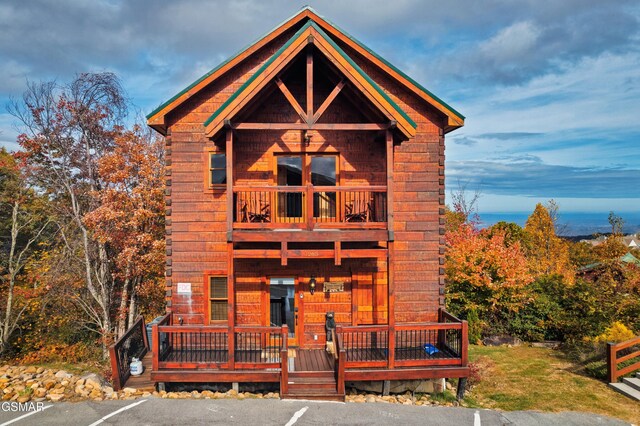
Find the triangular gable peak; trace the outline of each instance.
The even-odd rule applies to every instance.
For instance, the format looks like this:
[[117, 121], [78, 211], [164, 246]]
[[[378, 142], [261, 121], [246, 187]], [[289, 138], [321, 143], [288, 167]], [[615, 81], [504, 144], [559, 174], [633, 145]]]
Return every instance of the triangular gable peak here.
[[[306, 112], [297, 102], [277, 75], [295, 58], [304, 53], [306, 47], [311, 44], [333, 64], [350, 84], [366, 98], [380, 112], [388, 119], [387, 123], [380, 123], [369, 126], [365, 123], [350, 126], [354, 129], [373, 130], [390, 126], [395, 126], [408, 138], [415, 136], [417, 125], [357, 64], [313, 22], [309, 21], [267, 61], [204, 123], [206, 136], [213, 137], [221, 130], [226, 122], [233, 119], [256, 95], [274, 80], [301, 118], [306, 122], [298, 127], [308, 129], [322, 129], [322, 124], [316, 124], [322, 113], [344, 86], [344, 82], [340, 82], [317, 111], [313, 111], [313, 98], [309, 98]], [[313, 88], [311, 84], [308, 95], [313, 96]]]
[[305, 7], [299, 12], [278, 26], [266, 35], [194, 82], [189, 86], [147, 115], [148, 125], [163, 134], [166, 132], [165, 116], [208, 85], [217, 80], [259, 50], [270, 43], [285, 32], [305, 21], [312, 21], [335, 39], [354, 50], [381, 70], [446, 116], [445, 133], [454, 130], [464, 125], [464, 116], [381, 57], [360, 42], [319, 15], [311, 7]]

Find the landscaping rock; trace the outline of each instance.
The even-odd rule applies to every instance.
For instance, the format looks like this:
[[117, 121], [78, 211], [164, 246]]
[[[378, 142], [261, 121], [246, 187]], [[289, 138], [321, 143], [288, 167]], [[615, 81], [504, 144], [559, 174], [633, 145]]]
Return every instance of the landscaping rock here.
[[70, 378], [72, 375], [63, 370], [58, 370], [60, 371], [56, 372], [54, 376], [59, 379], [63, 379]]
[[505, 345], [514, 346], [518, 346], [522, 345], [522, 341], [516, 337], [505, 335], [500, 335], [496, 336], [491, 336], [486, 338], [482, 340], [482, 343], [487, 346], [500, 346]]
[[91, 386], [93, 388], [97, 389], [101, 389], [103, 385], [104, 384], [102, 379], [97, 376], [97, 375], [93, 373], [88, 375], [81, 378], [80, 380], [84, 380], [84, 384], [87, 386]]
[[65, 398], [63, 394], [49, 394], [48, 396], [47, 394], [47, 399], [51, 400], [53, 402], [58, 402]]

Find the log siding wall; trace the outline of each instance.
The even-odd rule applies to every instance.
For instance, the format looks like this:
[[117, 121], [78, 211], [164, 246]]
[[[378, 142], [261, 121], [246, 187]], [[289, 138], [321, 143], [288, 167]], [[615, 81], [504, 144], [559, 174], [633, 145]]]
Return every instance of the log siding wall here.
[[[166, 139], [168, 179], [172, 182], [167, 188], [167, 258], [166, 263], [167, 309], [188, 324], [203, 324], [205, 307], [203, 279], [204, 271], [223, 271], [227, 270], [226, 190], [205, 188], [203, 179], [208, 152], [224, 152], [224, 141], [212, 141], [205, 137], [203, 123], [235, 90], [295, 32], [295, 27], [272, 42], [222, 78], [196, 94], [167, 117], [168, 134]], [[436, 320], [438, 307], [444, 305], [444, 242], [443, 238], [444, 198], [444, 152], [443, 119], [429, 106], [388, 77], [346, 46], [341, 47], [361, 66], [418, 125], [416, 137], [408, 141], [395, 141], [394, 200], [395, 261], [393, 265], [395, 280], [395, 323]], [[236, 324], [266, 325], [265, 306], [266, 279], [268, 275], [295, 276], [300, 279], [304, 295], [305, 342], [314, 345], [324, 344], [324, 312], [334, 309], [339, 324], [386, 322], [387, 265], [385, 261], [365, 260], [343, 260], [342, 266], [333, 266], [332, 261], [315, 262], [290, 260], [286, 268], [273, 261], [236, 261]], [[341, 153], [340, 176], [343, 184], [386, 185], [384, 136], [374, 141], [373, 132], [313, 132], [309, 147], [300, 148], [301, 132], [245, 132], [237, 133], [234, 142], [236, 184], [271, 184], [273, 152], [336, 151]], [[320, 289], [325, 279], [345, 281], [345, 292], [326, 296], [321, 290], [312, 297], [305, 288], [314, 266]], [[322, 121], [337, 119], [352, 106], [339, 96]], [[176, 292], [177, 282], [191, 282], [191, 295], [181, 295]], [[269, 108], [262, 109], [261, 114], [276, 114], [281, 105], [275, 101]], [[374, 301], [383, 309], [370, 310], [357, 308]], [[362, 290], [352, 297], [353, 286]], [[279, 120], [291, 119], [281, 113]], [[319, 341], [312, 340], [316, 333]]]

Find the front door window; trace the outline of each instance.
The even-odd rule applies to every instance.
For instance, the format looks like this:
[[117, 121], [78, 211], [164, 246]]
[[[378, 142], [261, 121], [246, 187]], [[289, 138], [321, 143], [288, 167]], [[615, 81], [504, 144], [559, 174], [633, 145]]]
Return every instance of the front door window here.
[[270, 278], [270, 326], [276, 327], [280, 327], [285, 324], [288, 326], [289, 339], [290, 343], [294, 343], [296, 336], [297, 315], [298, 315], [295, 296], [295, 278]]

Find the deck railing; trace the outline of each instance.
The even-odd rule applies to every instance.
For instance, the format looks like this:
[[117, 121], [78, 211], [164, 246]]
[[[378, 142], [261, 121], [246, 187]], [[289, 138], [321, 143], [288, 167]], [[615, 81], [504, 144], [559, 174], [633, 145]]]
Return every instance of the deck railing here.
[[303, 229], [328, 228], [385, 229], [387, 220], [387, 186], [367, 186], [355, 187], [306, 185], [308, 186], [256, 186], [234, 187], [234, 203], [233, 220], [235, 229], [263, 229], [286, 228]]
[[113, 386], [115, 390], [119, 390], [123, 387], [130, 375], [130, 364], [133, 357], [142, 359], [149, 349], [149, 345], [143, 317], [139, 316], [134, 323], [110, 348], [110, 356], [112, 371]]
[[[607, 343], [607, 359], [608, 377], [609, 383], [616, 383], [619, 378], [640, 369], [640, 337], [636, 337], [627, 341], [618, 343]], [[636, 362], [631, 362], [632, 360], [636, 360]]]
[[346, 354], [346, 368], [405, 367], [434, 366], [466, 366], [468, 362], [468, 329], [466, 321], [461, 321], [442, 309], [438, 316], [439, 322], [397, 325], [391, 329], [387, 325], [365, 326], [347, 326], [339, 327], [338, 332]]
[[230, 370], [262, 369], [279, 368], [281, 364], [281, 350], [286, 344], [286, 330], [279, 327], [235, 327], [233, 335], [227, 326], [198, 326], [168, 325], [168, 317], [165, 322], [154, 326], [153, 333], [154, 352], [153, 367], [155, 371], [166, 369], [207, 369]]
[[234, 353], [235, 361], [235, 367], [238, 369], [251, 369], [278, 368], [280, 365], [281, 350], [283, 346], [283, 341], [287, 340], [285, 334], [283, 339], [283, 331], [281, 327], [237, 327], [235, 330], [235, 349]]

